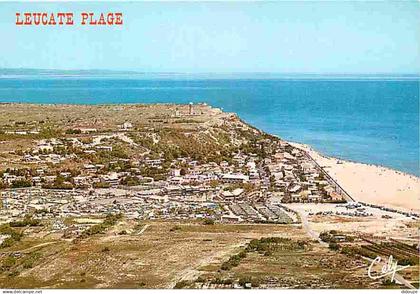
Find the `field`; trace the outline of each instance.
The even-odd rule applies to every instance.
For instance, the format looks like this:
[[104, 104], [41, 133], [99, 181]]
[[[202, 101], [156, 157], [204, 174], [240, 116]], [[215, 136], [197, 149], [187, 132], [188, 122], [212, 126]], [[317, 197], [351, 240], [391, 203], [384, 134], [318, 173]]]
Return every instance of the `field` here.
[[224, 288], [227, 283], [232, 283], [229, 281], [239, 281], [239, 284], [250, 283], [251, 287], [268, 288], [290, 288], [294, 289], [305, 288], [375, 288], [380, 287], [380, 283], [370, 280], [366, 274], [366, 264], [364, 261], [347, 257], [320, 246], [315, 243], [307, 243], [300, 247], [296, 241], [290, 240], [281, 241], [282, 245], [268, 251], [252, 251], [247, 253], [245, 258], [241, 260], [238, 266], [232, 268], [231, 270], [213, 271], [208, 272], [204, 271], [199, 281], [204, 280], [207, 285], [211, 288]]
[[[235, 284], [250, 280], [253, 287], [332, 288], [374, 288], [382, 286], [380, 282], [370, 280], [366, 274], [366, 263], [358, 257], [349, 257], [326, 248], [308, 238], [299, 225], [228, 224], [205, 224], [200, 221], [179, 222], [171, 221], [149, 221], [140, 223], [123, 219], [103, 234], [98, 234], [83, 238], [64, 239], [61, 234], [50, 234], [44, 235], [42, 229], [33, 229], [33, 232], [11, 247], [0, 249], [0, 259], [2, 270], [0, 277], [0, 285], [4, 288], [153, 288], [205, 287], [216, 288], [231, 287]], [[280, 237], [283, 243], [249, 249], [250, 244], [267, 237]], [[240, 259], [240, 263], [225, 269], [224, 264], [231, 262], [233, 256], [248, 249], [246, 256]]]

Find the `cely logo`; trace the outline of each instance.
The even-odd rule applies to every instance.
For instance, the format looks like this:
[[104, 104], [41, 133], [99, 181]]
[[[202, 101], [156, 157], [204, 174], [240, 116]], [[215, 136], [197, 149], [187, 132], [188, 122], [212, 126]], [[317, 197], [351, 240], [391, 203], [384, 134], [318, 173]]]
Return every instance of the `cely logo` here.
[[404, 269], [410, 267], [408, 266], [398, 266], [398, 265], [397, 261], [394, 261], [392, 255], [390, 255], [387, 261], [386, 260], [383, 266], [382, 265], [381, 273], [377, 275], [372, 275], [372, 270], [375, 265], [376, 264], [380, 264], [381, 262], [381, 257], [379, 257], [379, 256], [374, 259], [369, 267], [368, 272], [368, 276], [372, 279], [377, 279], [391, 275], [391, 282], [393, 282], [395, 277], [396, 272]]

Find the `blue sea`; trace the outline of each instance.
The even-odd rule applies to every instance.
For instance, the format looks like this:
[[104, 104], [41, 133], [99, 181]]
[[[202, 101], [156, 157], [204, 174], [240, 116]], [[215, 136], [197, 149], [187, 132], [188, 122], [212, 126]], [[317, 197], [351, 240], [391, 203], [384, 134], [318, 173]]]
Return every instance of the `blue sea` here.
[[419, 79], [373, 78], [301, 78], [297, 77], [281, 78], [276, 77], [262, 78], [252, 78], [231, 76], [220, 78], [161, 76], [157, 77], [137, 76], [67, 76], [9, 76], [0, 78], [0, 102], [91, 104], [124, 103], [177, 103], [204, 102], [229, 112], [235, 112], [244, 120], [265, 131], [279, 136], [287, 140], [308, 144], [324, 154], [349, 160], [385, 166], [419, 176]]

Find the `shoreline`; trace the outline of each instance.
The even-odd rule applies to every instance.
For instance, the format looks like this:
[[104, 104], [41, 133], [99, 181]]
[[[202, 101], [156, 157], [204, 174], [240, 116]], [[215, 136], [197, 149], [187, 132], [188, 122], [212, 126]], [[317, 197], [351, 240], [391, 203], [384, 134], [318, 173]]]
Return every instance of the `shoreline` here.
[[398, 174], [401, 174], [408, 177], [412, 177], [420, 179], [420, 175], [418, 176], [414, 174], [396, 169], [392, 167], [378, 164], [364, 162], [355, 160], [338, 157], [328, 155], [318, 150], [314, 147], [311, 145], [299, 142], [286, 140], [279, 137], [277, 138], [281, 139], [287, 142], [292, 145], [305, 150], [309, 150], [327, 159], [333, 159], [342, 162], [357, 164], [361, 164], [373, 167], [380, 169], [386, 169], [394, 172]]
[[327, 156], [317, 151], [311, 146], [305, 144], [287, 141], [289, 144], [306, 152], [336, 181], [357, 201], [384, 206], [409, 212], [420, 212], [420, 178], [416, 176], [386, 167], [351, 161], [341, 159]]

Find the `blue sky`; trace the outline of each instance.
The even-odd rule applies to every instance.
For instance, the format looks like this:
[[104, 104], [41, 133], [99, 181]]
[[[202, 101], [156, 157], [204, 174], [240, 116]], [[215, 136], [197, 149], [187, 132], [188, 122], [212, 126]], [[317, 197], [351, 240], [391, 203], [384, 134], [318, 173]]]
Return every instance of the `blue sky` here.
[[[360, 2], [313, 2], [285, 1], [281, 2], [122, 2], [96, 3], [77, 2], [69, 3], [16, 3], [0, 2], [0, 33], [3, 39], [0, 49], [0, 67], [14, 68], [19, 67], [55, 69], [103, 69], [136, 70], [148, 72], [244, 72], [381, 73], [420, 73], [420, 3], [416, 1]], [[15, 25], [15, 13], [27, 11], [73, 11], [77, 16], [82, 11], [104, 12], [119, 11], [124, 12], [124, 25], [120, 27], [84, 27], [79, 25], [67, 27], [19, 27]]]

